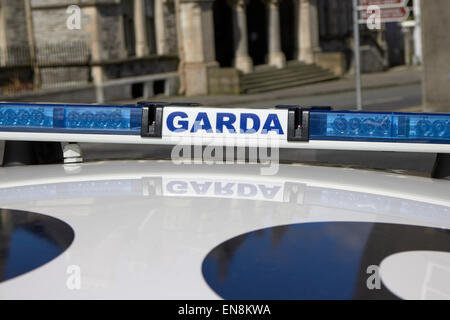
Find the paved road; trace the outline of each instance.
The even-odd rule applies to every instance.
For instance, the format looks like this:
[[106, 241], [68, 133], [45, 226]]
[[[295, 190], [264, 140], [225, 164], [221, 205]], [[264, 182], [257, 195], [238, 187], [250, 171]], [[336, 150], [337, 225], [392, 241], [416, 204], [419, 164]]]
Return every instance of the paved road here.
[[[222, 95], [189, 97], [181, 96], [174, 96], [168, 97], [162, 95], [151, 99], [155, 101], [190, 102], [197, 102], [206, 106], [241, 107], [259, 107], [263, 106], [272, 107], [277, 104], [327, 105], [348, 109], [355, 105], [355, 81], [350, 74], [345, 77], [334, 81], [328, 81], [297, 87], [244, 95]], [[422, 77], [421, 68], [395, 68], [385, 72], [362, 74], [362, 80], [364, 101], [367, 109], [372, 110], [397, 110], [401, 108], [419, 107], [422, 103], [422, 90], [420, 85]], [[134, 103], [137, 101], [121, 101], [117, 103]]]
[[[397, 111], [401, 109], [421, 106], [422, 102], [422, 88], [420, 84], [415, 85], [401, 86], [396, 86], [388, 88], [369, 89], [363, 90], [363, 98], [364, 110], [377, 111]], [[281, 104], [289, 104], [309, 106], [333, 106], [339, 109], [355, 109], [355, 92], [342, 92], [323, 95], [317, 95], [295, 98], [267, 100], [263, 102], [257, 102], [245, 103], [233, 105], [235, 107], [272, 107]]]
[[[178, 97], [164, 97], [164, 96], [153, 98], [152, 101], [193, 102], [198, 102], [204, 105], [215, 106], [248, 108], [271, 107], [282, 104], [289, 105], [318, 106], [333, 106], [338, 109], [355, 109], [356, 99], [354, 91], [350, 91], [344, 86], [345, 90], [336, 92], [339, 88], [334, 88], [333, 93], [329, 93], [321, 94], [321, 86], [325, 90], [330, 90], [329, 85], [332, 89], [337, 83], [321, 83], [310, 86], [315, 90], [314, 94], [300, 94], [297, 96], [290, 91], [285, 94], [290, 98], [283, 98], [283, 91], [268, 92], [260, 95], [226, 96]], [[390, 87], [363, 89], [363, 104], [365, 110], [374, 111], [398, 111], [402, 109], [416, 108], [419, 111], [422, 104], [422, 88], [421, 84], [409, 84], [401, 86], [395, 85]], [[117, 101], [116, 104], [135, 104], [138, 100], [131, 101]], [[340, 85], [342, 82], [348, 80], [341, 80]]]

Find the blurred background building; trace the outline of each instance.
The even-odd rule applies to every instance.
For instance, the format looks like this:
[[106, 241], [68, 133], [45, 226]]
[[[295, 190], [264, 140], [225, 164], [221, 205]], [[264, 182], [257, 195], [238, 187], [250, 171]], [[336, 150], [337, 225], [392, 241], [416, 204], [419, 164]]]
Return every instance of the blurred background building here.
[[423, 70], [423, 79], [424, 105], [427, 111], [450, 111], [450, 36], [449, 29], [450, 31], [450, 1], [442, 0], [421, 0], [421, 13], [423, 56], [424, 67]]
[[[49, 100], [58, 100], [84, 102], [101, 102], [154, 97], [159, 94], [172, 95], [189, 95], [258, 93], [334, 79], [353, 72], [352, 0], [0, 0], [0, 97], [23, 100], [38, 92]], [[376, 72], [407, 63], [421, 63], [421, 56], [413, 53], [415, 24], [403, 25], [391, 22], [378, 31], [369, 31], [366, 26], [361, 26], [362, 72]], [[79, 6], [80, 28], [69, 28], [66, 23], [77, 11], [67, 11], [70, 5]], [[408, 32], [413, 35], [405, 37]]]

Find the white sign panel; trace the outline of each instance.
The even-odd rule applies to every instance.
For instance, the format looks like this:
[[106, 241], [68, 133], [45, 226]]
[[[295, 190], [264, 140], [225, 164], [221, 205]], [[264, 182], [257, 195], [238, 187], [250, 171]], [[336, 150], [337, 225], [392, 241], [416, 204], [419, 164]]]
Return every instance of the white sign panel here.
[[210, 108], [194, 107], [165, 107], [163, 111], [163, 119], [162, 138], [175, 137], [210, 138], [259, 139], [266, 139], [287, 140], [287, 126], [288, 110], [259, 109]]
[[375, 10], [371, 11], [372, 10], [361, 11], [360, 18], [360, 23], [365, 23], [373, 17], [378, 18], [381, 23], [394, 22], [401, 22], [405, 20], [409, 17], [410, 12], [409, 8], [405, 7], [396, 7], [394, 8], [385, 8], [378, 10], [379, 12]]

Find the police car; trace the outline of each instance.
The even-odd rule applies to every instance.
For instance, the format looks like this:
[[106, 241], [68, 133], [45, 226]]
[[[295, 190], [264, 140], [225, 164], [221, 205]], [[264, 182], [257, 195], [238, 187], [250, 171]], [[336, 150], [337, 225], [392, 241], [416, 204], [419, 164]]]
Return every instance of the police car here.
[[[8, 141], [4, 156], [6, 165], [22, 163], [31, 153], [32, 143], [11, 151], [15, 141], [36, 141], [61, 146], [61, 164], [2, 167], [0, 173], [0, 299], [7, 299], [378, 299], [450, 299], [450, 184], [449, 180], [450, 115], [337, 111], [324, 107], [279, 106], [273, 109], [239, 109], [209, 108], [194, 104], [147, 103], [122, 106], [2, 103], [0, 107], [0, 140]], [[279, 164], [276, 155], [279, 148], [298, 149], [439, 153], [433, 178], [357, 169], [299, 164]], [[172, 160], [84, 161], [78, 143], [173, 145]], [[254, 149], [258, 157], [263, 149], [267, 161], [248, 163]]]

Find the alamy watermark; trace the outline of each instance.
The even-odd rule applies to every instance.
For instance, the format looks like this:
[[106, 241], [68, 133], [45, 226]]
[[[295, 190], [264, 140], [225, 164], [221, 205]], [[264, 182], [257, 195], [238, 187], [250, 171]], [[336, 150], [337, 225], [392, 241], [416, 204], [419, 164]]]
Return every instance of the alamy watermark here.
[[277, 175], [279, 168], [279, 140], [274, 138], [262, 139], [219, 137], [212, 138], [208, 137], [172, 137], [171, 139], [175, 145], [172, 149], [171, 154], [171, 160], [175, 165], [192, 164], [220, 165], [237, 163], [242, 164], [253, 164], [258, 163], [261, 165], [260, 174], [264, 176]]
[[367, 279], [366, 284], [368, 289], [371, 290], [380, 290], [381, 288], [381, 280], [379, 272], [379, 266], [375, 265], [371, 265], [366, 269], [366, 273], [370, 275]]
[[69, 290], [80, 290], [81, 288], [81, 268], [77, 265], [71, 265], [67, 267], [66, 272], [68, 275], [66, 282], [66, 285]]
[[80, 30], [81, 28], [81, 10], [79, 6], [75, 5], [71, 5], [67, 8], [66, 13], [69, 15], [66, 21], [66, 25], [69, 30]]
[[368, 18], [366, 23], [369, 30], [381, 30], [381, 10], [380, 6], [376, 5], [371, 5], [367, 7], [367, 12]]

